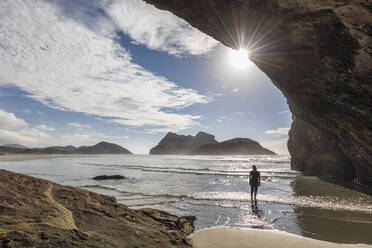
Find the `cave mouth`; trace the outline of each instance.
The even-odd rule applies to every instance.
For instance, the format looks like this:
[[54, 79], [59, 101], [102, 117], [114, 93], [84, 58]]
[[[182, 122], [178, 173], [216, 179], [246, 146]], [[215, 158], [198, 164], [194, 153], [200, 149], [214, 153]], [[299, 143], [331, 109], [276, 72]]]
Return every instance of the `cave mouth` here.
[[369, 48], [372, 44], [370, 28], [372, 24], [372, 15], [367, 1], [350, 2], [328, 1], [247, 1], [234, 0], [230, 1], [210, 0], [193, 1], [181, 0], [144, 0], [160, 9], [170, 11], [201, 31], [231, 48], [248, 47], [256, 52], [250, 58], [271, 80], [283, 93], [294, 116], [294, 120], [290, 133], [289, 149], [292, 157], [292, 168], [306, 171], [315, 175], [323, 175], [348, 180], [354, 179], [362, 184], [372, 183], [372, 105], [371, 101], [372, 87], [370, 83], [372, 79], [372, 55]]

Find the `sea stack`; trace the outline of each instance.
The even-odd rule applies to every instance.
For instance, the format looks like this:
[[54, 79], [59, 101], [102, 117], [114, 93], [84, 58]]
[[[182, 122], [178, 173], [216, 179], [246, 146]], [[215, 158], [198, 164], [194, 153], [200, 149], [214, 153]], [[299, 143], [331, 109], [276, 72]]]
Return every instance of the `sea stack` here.
[[179, 135], [175, 133], [169, 132], [159, 143], [159, 144], [154, 147], [150, 150], [150, 154], [154, 155], [167, 154], [175, 154], [184, 155], [188, 154], [193, 150], [204, 144], [213, 144], [218, 143], [213, 135], [203, 132], [198, 132], [195, 136], [189, 135], [188, 136], [184, 135]]

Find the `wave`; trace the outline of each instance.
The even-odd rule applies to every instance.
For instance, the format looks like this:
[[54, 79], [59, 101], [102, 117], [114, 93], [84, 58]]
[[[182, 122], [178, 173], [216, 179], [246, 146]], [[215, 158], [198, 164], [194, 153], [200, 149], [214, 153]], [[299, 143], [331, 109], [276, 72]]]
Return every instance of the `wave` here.
[[[176, 173], [183, 174], [206, 175], [233, 176], [238, 176], [236, 177], [245, 176], [249, 176], [250, 170], [222, 170], [206, 168], [196, 168], [174, 167], [167, 167], [151, 166], [129, 165], [104, 164], [94, 163], [80, 163], [83, 164], [97, 166], [117, 167], [123, 169], [138, 170], [150, 172]], [[261, 174], [262, 178], [274, 177], [283, 178], [292, 178], [299, 174], [298, 172], [294, 171], [277, 171], [273, 170], [261, 170]]]
[[[286, 196], [279, 196], [259, 194], [257, 196], [257, 200], [261, 202], [291, 205], [299, 207], [306, 207], [336, 210], [347, 210], [351, 211], [364, 212], [372, 214], [372, 205], [370, 204], [356, 201], [350, 202], [350, 200], [337, 199], [337, 200], [327, 197]], [[174, 198], [186, 200], [203, 201], [210, 201], [219, 202], [224, 201], [237, 202], [246, 204], [250, 204], [250, 195], [246, 192], [205, 192], [190, 194], [179, 194], [157, 193], [124, 190], [114, 186], [92, 185], [80, 186], [83, 188], [99, 188], [113, 190], [118, 192], [127, 194], [147, 196], [149, 197]], [[240, 206], [223, 204], [221, 207], [242, 207]]]

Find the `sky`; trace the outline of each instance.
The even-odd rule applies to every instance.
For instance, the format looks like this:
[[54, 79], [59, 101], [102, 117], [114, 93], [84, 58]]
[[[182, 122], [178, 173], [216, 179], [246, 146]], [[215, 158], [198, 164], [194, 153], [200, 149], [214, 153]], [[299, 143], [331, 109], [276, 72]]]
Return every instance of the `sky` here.
[[0, 8], [0, 144], [18, 143], [31, 147], [41, 147], [53, 145], [92, 145], [101, 141], [117, 143], [135, 153], [145, 154], [169, 131], [187, 135], [203, 131], [214, 134], [219, 142], [240, 136], [257, 140], [264, 146], [281, 154], [288, 153], [286, 146], [288, 132], [292, 119], [285, 97], [252, 62], [234, 59], [234, 52], [167, 11], [162, 11], [139, 0], [1, 0]]

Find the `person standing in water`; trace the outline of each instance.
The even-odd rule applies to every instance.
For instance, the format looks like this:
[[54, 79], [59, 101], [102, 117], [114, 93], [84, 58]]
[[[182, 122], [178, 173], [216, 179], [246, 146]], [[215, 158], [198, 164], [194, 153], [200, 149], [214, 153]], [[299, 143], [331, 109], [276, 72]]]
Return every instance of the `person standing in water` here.
[[258, 187], [260, 186], [261, 176], [260, 178], [260, 173], [261, 172], [257, 171], [257, 167], [254, 164], [252, 167], [252, 171], [250, 171], [249, 179], [249, 183], [251, 187], [251, 201], [253, 201], [253, 192], [254, 194], [254, 199], [256, 202], [256, 198]]

